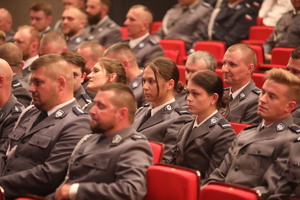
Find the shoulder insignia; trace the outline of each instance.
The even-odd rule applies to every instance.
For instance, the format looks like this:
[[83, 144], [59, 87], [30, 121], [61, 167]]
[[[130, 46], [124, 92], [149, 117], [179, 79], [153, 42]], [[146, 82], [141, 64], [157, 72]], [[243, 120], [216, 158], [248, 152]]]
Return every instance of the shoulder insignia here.
[[223, 119], [220, 119], [218, 124], [224, 129], [227, 128], [232, 128], [232, 127], [228, 121], [226, 119], [222, 118]]
[[107, 26], [110, 28], [112, 28], [116, 27], [116, 24], [112, 23], [111, 23]]
[[[246, 20], [251, 21], [253, 19], [251, 15], [247, 14], [246, 13], [245, 18]], [[245, 5], [249, 5], [249, 6], [251, 5], [247, 4]]]
[[138, 134], [133, 134], [131, 137], [131, 139], [136, 140], [142, 140], [140, 139], [145, 140], [146, 140], [146, 137], [142, 135]]
[[86, 113], [80, 108], [76, 106], [77, 107], [73, 107], [72, 109], [74, 113], [78, 116], [81, 115], [86, 114], [88, 113]]
[[115, 135], [112, 139], [112, 144], [117, 144], [121, 142], [123, 138], [119, 135]]
[[150, 103], [147, 103], [142, 106], [144, 107], [150, 107]]
[[149, 39], [149, 43], [153, 45], [159, 44], [155, 41], [156, 40], [151, 39]]
[[244, 92], [241, 92], [239, 95], [239, 99], [241, 100], [245, 99], [246, 95]]
[[67, 114], [62, 110], [58, 110], [57, 112], [56, 110], [55, 117], [56, 118], [62, 118]]
[[214, 118], [211, 118], [210, 122], [210, 126], [213, 126], [217, 124], [218, 120], [218, 118], [216, 117], [212, 117]]
[[170, 104], [168, 105], [164, 108], [164, 110], [171, 111], [173, 108]]
[[89, 36], [88, 36], [87, 40], [90, 41], [95, 39], [96, 38], [92, 35], [91, 35]]
[[88, 94], [84, 93], [85, 94], [81, 94], [81, 95], [87, 104], [88, 103], [92, 103], [92, 100]]
[[228, 88], [224, 88], [224, 91], [226, 91], [230, 90], [230, 87], [226, 87]]
[[254, 125], [244, 128], [244, 130], [250, 130], [250, 129], [258, 127], [260, 125]]
[[282, 132], [286, 127], [283, 123], [278, 123], [276, 126], [276, 131], [278, 132]]
[[190, 115], [190, 114], [186, 108], [175, 108], [175, 110], [178, 114], [183, 115]]
[[97, 30], [98, 32], [102, 32], [103, 30], [102, 26], [101, 28], [100, 26]]
[[0, 111], [0, 120], [2, 120], [6, 113], [4, 112], [1, 113]]
[[300, 137], [299, 137], [293, 142], [300, 142]]
[[[289, 129], [298, 134], [300, 133], [300, 127], [297, 125], [292, 125], [288, 127], [290, 128]], [[298, 140], [300, 138], [299, 136]]]
[[210, 8], [212, 6], [208, 3], [203, 1], [202, 5], [205, 7]]
[[12, 112], [13, 113], [21, 113], [23, 109], [22, 108], [20, 105], [15, 105], [14, 107], [13, 105]]
[[137, 88], [139, 86], [140, 82], [138, 81], [134, 81], [132, 84], [133, 89]]
[[77, 44], [82, 43], [82, 38], [81, 37], [77, 37], [75, 40], [75, 41]]
[[15, 88], [13, 89], [17, 88], [22, 87], [21, 82], [20, 84], [19, 80], [13, 80], [12, 83], [12, 88]]
[[262, 94], [261, 93], [261, 90], [257, 88], [255, 88], [251, 91], [258, 95]]
[[145, 43], [143, 42], [139, 43], [138, 46], [139, 48], [143, 48], [145, 45]]

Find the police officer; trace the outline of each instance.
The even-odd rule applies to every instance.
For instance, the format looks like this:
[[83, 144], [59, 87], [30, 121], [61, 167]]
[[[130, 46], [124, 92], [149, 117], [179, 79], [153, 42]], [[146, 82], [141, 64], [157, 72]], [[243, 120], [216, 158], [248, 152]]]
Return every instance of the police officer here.
[[0, 82], [1, 80], [0, 89], [0, 148], [6, 140], [9, 134], [11, 133], [16, 121], [20, 114], [24, 109], [23, 105], [17, 101], [16, 97], [12, 94], [11, 93], [11, 84], [13, 76], [13, 73], [10, 66], [9, 65], [5, 60], [1, 59], [0, 60]]
[[186, 49], [189, 50], [193, 48], [193, 44], [197, 41], [203, 40], [207, 39], [206, 34], [209, 21], [213, 8], [209, 4], [202, 0], [178, 0], [178, 4], [169, 10], [167, 12], [163, 19], [163, 23], [161, 28], [154, 35], [155, 40], [157, 41], [161, 39], [175, 39], [184, 40], [186, 43]]
[[262, 92], [259, 99], [258, 114], [262, 117], [263, 121], [258, 125], [252, 126], [245, 129], [236, 138], [220, 166], [211, 175], [208, 181], [223, 181], [229, 183], [237, 184], [253, 188], [262, 194], [262, 199], [266, 199], [269, 195], [274, 194], [279, 179], [285, 168], [289, 153], [291, 143], [299, 136], [300, 127], [294, 124], [291, 114], [292, 110], [296, 107], [296, 103], [300, 98], [300, 80], [295, 76], [285, 70], [275, 68], [266, 72], [266, 80], [262, 88]]
[[110, 0], [87, 0], [86, 7], [86, 11], [88, 18], [88, 32], [91, 36], [90, 35], [89, 40], [96, 40], [102, 45], [107, 47], [122, 40], [122, 34], [121, 36], [120, 26], [115, 23], [107, 14], [109, 10], [111, 2]]
[[164, 56], [164, 53], [162, 47], [150, 37], [149, 30], [150, 25], [153, 21], [153, 17], [151, 11], [146, 7], [142, 5], [133, 5], [129, 10], [126, 16], [126, 21], [125, 19], [124, 25], [127, 27], [129, 39], [125, 40], [124, 43], [128, 44], [133, 50], [136, 55], [137, 62], [139, 67], [143, 68], [145, 63], [150, 61], [155, 58], [160, 56]]
[[61, 55], [64, 59], [68, 62], [72, 69], [74, 78], [74, 96], [80, 106], [82, 110], [88, 113], [90, 109], [92, 106], [92, 100], [86, 92], [82, 85], [81, 85], [86, 77], [86, 73], [84, 71], [86, 61], [77, 53], [69, 51], [66, 52], [62, 52]]
[[122, 63], [126, 72], [127, 82], [127, 84], [129, 87], [133, 92], [136, 98], [138, 108], [145, 104], [145, 98], [143, 93], [142, 78], [142, 72], [141, 72], [137, 63], [135, 55], [131, 48], [126, 44], [122, 43], [116, 43], [108, 48], [104, 53], [104, 56], [107, 57], [118, 60]]
[[0, 185], [4, 188], [5, 192], [6, 198], [10, 199], [15, 198], [26, 193], [30, 193], [43, 196], [53, 192], [63, 179], [69, 157], [73, 149], [79, 140], [86, 134], [90, 132], [89, 125], [90, 117], [79, 108], [77, 103], [73, 96], [73, 75], [71, 69], [66, 61], [60, 55], [50, 54], [38, 58], [31, 66], [32, 73], [31, 80], [32, 84], [29, 89], [33, 97], [33, 105], [26, 108], [20, 116], [13, 130], [5, 143], [1, 148], [0, 153]]
[[83, 11], [76, 7], [70, 7], [65, 10], [64, 11], [62, 15], [62, 33], [64, 34], [67, 44], [68, 50], [72, 51], [76, 51], [80, 45], [82, 43], [88, 39], [89, 35], [85, 29], [86, 21], [86, 15]]
[[130, 89], [123, 84], [117, 83], [103, 85], [98, 92], [94, 100], [95, 104], [90, 111], [92, 119], [91, 127], [94, 133], [83, 138], [76, 147], [70, 159], [66, 178], [62, 185], [56, 190], [55, 199], [59, 200], [72, 199], [138, 199], [142, 200], [146, 193], [146, 170], [152, 163], [152, 156], [151, 149], [145, 137], [141, 134], [136, 132], [132, 126], [136, 109], [135, 97]]
[[244, 44], [237, 44], [228, 48], [224, 55], [223, 62], [222, 70], [224, 82], [231, 86], [224, 89], [225, 95], [229, 95], [230, 101], [229, 105], [230, 109], [229, 113], [225, 114], [228, 121], [247, 124], [257, 124], [262, 120], [257, 114], [258, 97], [261, 91], [255, 85], [251, 77], [256, 65], [256, 54], [251, 48]]

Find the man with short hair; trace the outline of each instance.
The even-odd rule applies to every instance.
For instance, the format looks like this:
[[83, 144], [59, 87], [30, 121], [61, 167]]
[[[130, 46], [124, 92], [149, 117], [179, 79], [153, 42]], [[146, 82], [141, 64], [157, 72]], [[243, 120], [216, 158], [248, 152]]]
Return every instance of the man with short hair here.
[[30, 25], [34, 27], [39, 31], [40, 35], [41, 36], [42, 36], [46, 33], [50, 32], [51, 31], [50, 24], [52, 20], [52, 5], [45, 1], [38, 1], [34, 3], [33, 3], [29, 9], [30, 21]]
[[95, 104], [90, 111], [92, 119], [91, 127], [94, 133], [82, 139], [74, 150], [69, 161], [69, 166], [65, 180], [56, 191], [55, 195], [55, 199], [59, 200], [76, 199], [138, 199], [142, 200], [146, 193], [146, 170], [152, 163], [152, 155], [150, 147], [145, 136], [136, 132], [132, 126], [136, 109], [135, 97], [130, 89], [123, 84], [117, 83], [103, 85], [98, 92], [94, 100]]
[[98, 41], [101, 45], [108, 47], [113, 44], [121, 41], [122, 39], [121, 31], [120, 30], [120, 26], [111, 19], [110, 19], [108, 15], [107, 15], [111, 4], [111, 0], [87, 0], [86, 7], [86, 11], [88, 18], [88, 31], [91, 36], [88, 40], [94, 40]]
[[39, 48], [39, 56], [40, 56], [53, 53], [58, 54], [63, 53], [61, 52], [67, 51], [67, 45], [65, 40], [61, 34], [56, 32], [49, 32], [51, 33], [43, 34], [45, 35], [41, 38]]
[[256, 63], [256, 55], [254, 51], [248, 46], [244, 44], [235, 44], [228, 48], [224, 55], [222, 68], [223, 78], [224, 82], [231, 86], [224, 89], [224, 94], [229, 96], [230, 100], [229, 107], [229, 111], [225, 117], [228, 121], [247, 124], [260, 124], [261, 118], [257, 114], [258, 98], [261, 91], [260, 89], [256, 87], [254, 82], [252, 79], [252, 73], [254, 72]]
[[127, 84], [134, 94], [137, 102], [137, 106], [138, 108], [142, 106], [146, 101], [143, 93], [142, 78], [142, 72], [141, 72], [137, 63], [135, 55], [133, 51], [127, 44], [121, 43], [116, 43], [108, 48], [104, 53], [104, 56], [110, 58], [115, 59], [121, 62], [125, 70], [127, 79]]
[[10, 42], [0, 46], [0, 58], [4, 59], [10, 66], [13, 72], [13, 79], [11, 84], [12, 90], [12, 94], [16, 97], [18, 101], [24, 105], [25, 107], [29, 106], [32, 100], [31, 94], [28, 91], [29, 86], [28, 83], [23, 80], [22, 67], [23, 67], [22, 52], [20, 48], [14, 44]]
[[68, 50], [72, 51], [76, 51], [81, 43], [82, 43], [87, 40], [89, 35], [88, 34], [85, 29], [86, 21], [86, 15], [83, 11], [76, 7], [70, 7], [65, 10], [64, 11], [62, 15], [62, 33], [64, 34], [67, 44]]
[[0, 30], [4, 31], [4, 32], [6, 35], [6, 42], [11, 42], [13, 41], [13, 37], [15, 33], [12, 29], [12, 26], [13, 22], [11, 14], [8, 10], [4, 8], [0, 8]]
[[278, 181], [284, 170], [286, 165], [290, 150], [290, 146], [295, 139], [299, 137], [300, 127], [294, 124], [291, 114], [300, 98], [300, 79], [285, 70], [275, 68], [266, 72], [266, 80], [262, 88], [262, 92], [259, 98], [259, 103], [257, 113], [264, 120], [258, 125], [252, 126], [245, 129], [237, 136], [220, 166], [210, 176], [207, 182], [216, 181], [221, 181], [229, 183], [236, 184], [252, 188], [262, 194], [262, 199], [266, 199], [270, 195], [274, 194], [277, 187]]
[[135, 5], [131, 7], [127, 13], [126, 18], [124, 25], [127, 27], [129, 39], [124, 41], [124, 43], [128, 44], [133, 50], [136, 55], [137, 62], [139, 67], [143, 68], [145, 63], [157, 57], [164, 56], [164, 53], [162, 47], [150, 37], [149, 30], [150, 30], [150, 26], [153, 20], [153, 16], [151, 11], [146, 6], [140, 5]]
[[90, 117], [79, 108], [77, 103], [73, 96], [74, 79], [71, 68], [67, 62], [59, 55], [54, 54], [50, 54], [41, 57], [32, 63], [31, 68], [32, 72], [31, 79], [31, 85], [29, 90], [32, 94], [34, 105], [27, 107], [20, 116], [13, 130], [9, 135], [5, 144], [1, 146], [0, 153], [0, 184], [4, 189], [6, 198], [13, 199], [28, 193], [44, 196], [54, 192], [62, 181], [67, 168], [67, 162], [76, 144], [82, 137], [90, 132], [89, 125], [90, 121]]
[[86, 92], [82, 85], [81, 85], [86, 77], [86, 73], [84, 71], [85, 65], [85, 61], [81, 55], [75, 52], [70, 51], [66, 51], [61, 53], [61, 56], [68, 62], [72, 69], [74, 78], [74, 96], [80, 106], [82, 110], [88, 113], [92, 106], [92, 100]]
[[0, 58], [0, 147], [4, 144], [8, 137], [8, 134], [12, 132], [14, 126], [19, 116], [24, 109], [23, 105], [17, 101], [16, 97], [12, 94], [11, 93], [11, 85], [13, 77], [13, 72], [10, 67], [8, 63], [4, 60]]
[[14, 36], [13, 40], [16, 45], [22, 50], [23, 58], [25, 62], [22, 70], [24, 82], [25, 81], [29, 83], [29, 77], [31, 73], [29, 65], [30, 66], [32, 62], [38, 58], [39, 36], [39, 32], [34, 27], [25, 25], [20, 27]]

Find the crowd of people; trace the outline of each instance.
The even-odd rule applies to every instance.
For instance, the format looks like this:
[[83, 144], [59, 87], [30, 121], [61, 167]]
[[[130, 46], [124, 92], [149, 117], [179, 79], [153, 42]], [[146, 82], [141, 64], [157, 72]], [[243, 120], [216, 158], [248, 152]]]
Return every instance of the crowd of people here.
[[[12, 29], [12, 16], [6, 8], [0, 8], [0, 62], [0, 186], [4, 190], [6, 199], [13, 199], [29, 194], [57, 200], [106, 199], [143, 199], [147, 192], [147, 168], [153, 164], [153, 153], [148, 141], [163, 143], [165, 148], [161, 162], [200, 171], [201, 177], [201, 188], [215, 180], [244, 186], [257, 190], [263, 200], [283, 200], [290, 197], [300, 197], [299, 171], [300, 125], [300, 58], [298, 18], [300, 11], [300, 0], [263, 0], [206, 0], [181, 0], [167, 12], [163, 19], [161, 28], [153, 35], [149, 33], [154, 14], [144, 5], [134, 5], [128, 10], [124, 24], [128, 33], [128, 39], [123, 40], [119, 25], [108, 16], [111, 0], [63, 0], [64, 9], [60, 20], [51, 28], [53, 5], [43, 1], [37, 1], [29, 9], [29, 25], [21, 25], [15, 33]], [[270, 60], [270, 50], [276, 46], [296, 47], [284, 69], [275, 68], [267, 71], [263, 88], [258, 88], [252, 78], [257, 62], [256, 55], [252, 48], [238, 42], [248, 37], [249, 28], [257, 23], [258, 16], [267, 26], [275, 26], [274, 31], [264, 45], [266, 58]], [[176, 62], [164, 56], [164, 51], [157, 41], [162, 39], [179, 39], [185, 42], [188, 56], [185, 65], [186, 84], [180, 81], [180, 73]], [[205, 51], [193, 51], [194, 43], [201, 40], [220, 40], [226, 43], [227, 48], [222, 61], [222, 78], [216, 73], [217, 63], [213, 55]], [[239, 133], [234, 132], [231, 122], [251, 125]], [[224, 83], [230, 86], [224, 89]]]

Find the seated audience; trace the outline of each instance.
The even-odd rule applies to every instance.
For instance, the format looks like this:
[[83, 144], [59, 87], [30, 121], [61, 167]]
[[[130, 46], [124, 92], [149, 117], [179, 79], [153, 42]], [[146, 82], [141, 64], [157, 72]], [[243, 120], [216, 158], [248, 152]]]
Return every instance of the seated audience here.
[[41, 38], [39, 46], [39, 56], [55, 53], [53, 54], [59, 54], [65, 51], [67, 51], [67, 46], [66, 42], [64, 38], [60, 33], [54, 32], [49, 32], [51, 33], [43, 34], [45, 35]]
[[12, 42], [15, 33], [12, 29], [12, 26], [13, 22], [11, 13], [6, 9], [4, 8], [0, 8], [0, 19], [1, 23], [0, 24], [0, 30], [4, 31], [4, 32], [6, 36], [6, 42]]

